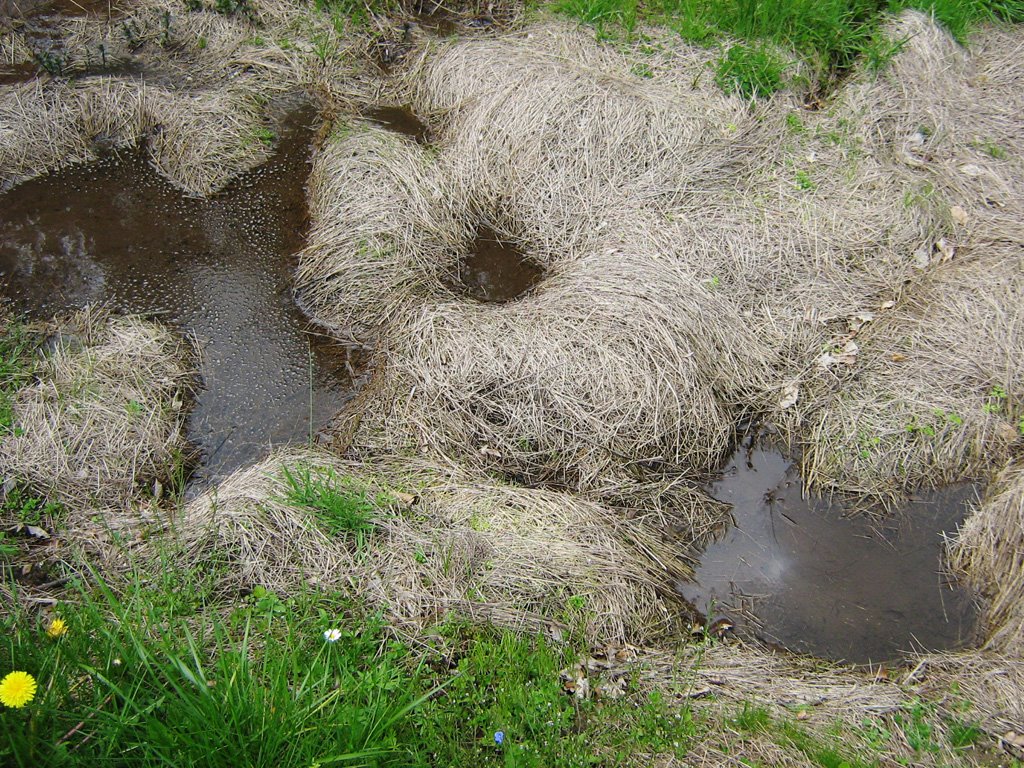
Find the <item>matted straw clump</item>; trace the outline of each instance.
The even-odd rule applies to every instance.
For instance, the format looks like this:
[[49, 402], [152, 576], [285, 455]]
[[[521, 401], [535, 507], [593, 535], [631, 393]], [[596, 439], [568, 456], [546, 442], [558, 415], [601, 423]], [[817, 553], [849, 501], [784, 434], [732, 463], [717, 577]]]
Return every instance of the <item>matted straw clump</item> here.
[[[992, 164], [963, 162], [979, 153], [980, 140], [956, 134], [958, 124], [1006, 137], [1018, 78], [993, 73], [986, 88], [971, 87], [972, 68], [982, 67], [923, 15], [908, 12], [892, 24], [893, 39], [907, 39], [886, 75], [862, 72], [840, 93], [834, 112], [806, 113], [782, 96], [753, 114], [738, 99], [682, 88], [683, 79], [665, 77], [652, 84], [628, 74], [629, 60], [558, 27], [543, 27], [495, 40], [452, 41], [426, 47], [405, 73], [398, 92], [432, 121], [439, 144], [433, 152], [364, 124], [340, 133], [320, 152], [311, 189], [315, 224], [299, 270], [298, 293], [316, 319], [339, 334], [379, 339], [377, 384], [363, 400], [364, 411], [344, 420], [343, 444], [374, 450], [397, 447], [453, 454], [531, 482], [556, 482], [584, 492], [608, 484], [617, 471], [665, 470], [700, 475], [715, 469], [742, 414], [759, 411], [781, 425], [805, 455], [805, 476], [811, 486], [884, 497], [912, 488], [977, 476], [999, 464], [1013, 438], [1005, 426], [1016, 399], [1019, 289], [984, 274], [1015, 279], [1020, 228], [1011, 214], [987, 212], [993, 194], [1010, 211], [1003, 184], [992, 184], [987, 197], [965, 180], [988, 175]], [[458, 294], [455, 277], [475, 226], [484, 223], [549, 271], [529, 293], [506, 305], [479, 305]], [[977, 56], [995, 56], [1016, 38], [995, 36]], [[993, 363], [980, 358], [992, 343], [1007, 351]], [[697, 55], [681, 58], [681, 69], [706, 63]], [[993, 398], [1006, 400], [1003, 418], [995, 418]], [[1016, 179], [1020, 169], [1011, 162], [999, 172]], [[967, 295], [954, 295], [963, 280], [976, 287]]]
[[511, 235], [529, 242], [544, 265], [569, 262], [608, 232], [614, 237], [635, 206], [719, 188], [731, 168], [742, 165], [757, 148], [750, 138], [758, 123], [743, 103], [714, 89], [694, 88], [705, 63], [698, 54], [677, 63], [682, 71], [678, 80], [647, 81], [631, 72], [631, 62], [609, 48], [595, 44], [591, 36], [568, 25], [549, 24], [497, 39], [448, 41], [426, 46], [405, 75], [398, 97], [409, 100], [417, 113], [433, 118], [443, 151], [440, 160], [456, 193], [471, 200], [480, 211], [499, 210], [511, 223]]
[[840, 364], [828, 371], [832, 391], [809, 420], [809, 441], [804, 458], [804, 476], [814, 485], [876, 495], [987, 477], [993, 467], [1002, 464], [1020, 439], [1021, 395], [1024, 379], [1024, 256], [1003, 248], [944, 264], [933, 271], [895, 305], [857, 335], [857, 361], [852, 367]]
[[985, 621], [988, 649], [1020, 658], [1024, 657], [1024, 465], [1014, 460], [994, 480], [978, 510], [963, 525], [950, 548], [952, 565], [966, 575], [986, 599]]
[[242, 82], [218, 91], [178, 92], [122, 78], [102, 77], [67, 83], [32, 82], [17, 87], [0, 101], [0, 188], [8, 188], [23, 180], [67, 165], [94, 160], [103, 153], [132, 146], [147, 139], [146, 145], [156, 167], [175, 185], [194, 195], [207, 195], [224, 186], [233, 177], [267, 159], [269, 149], [260, 138], [261, 122], [255, 93]]
[[185, 342], [163, 326], [134, 317], [114, 317], [99, 309], [85, 309], [57, 327], [51, 349], [38, 364], [35, 383], [20, 389], [12, 402], [12, 430], [0, 444], [0, 468], [5, 476], [26, 484], [36, 493], [81, 512], [97, 507], [123, 508], [154, 480], [169, 482], [182, 465], [188, 450], [184, 433], [185, 403], [193, 381], [192, 351]]
[[856, 82], [843, 92], [840, 108], [860, 145], [886, 166], [903, 170], [903, 209], [923, 215], [923, 237], [900, 243], [891, 258], [895, 266], [889, 287], [855, 310], [833, 315], [826, 343], [804, 362], [800, 403], [791, 411], [801, 422], [793, 439], [803, 447], [805, 480], [814, 487], [860, 493], [884, 500], [907, 490], [987, 476], [1003, 464], [1019, 435], [1024, 371], [1024, 226], [1024, 137], [1014, 128], [1024, 102], [1024, 66], [1013, 52], [1019, 49], [1019, 31], [991, 30], [979, 36], [972, 56], [919, 14], [904, 14], [893, 32], [909, 41], [883, 77]]
[[442, 280], [454, 271], [453, 254], [472, 236], [466, 221], [454, 214], [459, 208], [422, 148], [364, 120], [339, 124], [314, 159], [308, 184], [311, 225], [308, 247], [302, 252], [296, 278], [297, 293], [303, 306], [323, 325], [347, 339], [368, 340], [378, 327], [386, 326], [407, 306], [411, 298], [438, 298], [446, 294]]
[[[271, 137], [270, 100], [303, 91], [319, 98], [329, 112], [366, 90], [366, 83], [352, 53], [362, 38], [337, 30], [327, 14], [282, 2], [254, 2], [232, 15], [199, 9], [187, 9], [172, 0], [142, 0], [112, 19], [106, 14], [47, 18], [50, 47], [44, 52], [51, 69], [72, 81], [42, 75], [29, 81], [0, 86], [0, 190], [62, 166], [92, 160], [106, 152], [144, 143], [157, 167], [170, 181], [190, 194], [205, 196], [222, 189], [233, 177], [268, 159]], [[3, 38], [12, 55], [32, 47], [20, 29]]]
[[[656, 252], [639, 250], [616, 220], [635, 203], [636, 191], [681, 186], [691, 172], [699, 176], [712, 148], [731, 143], [724, 126], [674, 100], [674, 90], [638, 91], [591, 44], [574, 58], [556, 56], [551, 34], [538, 43], [527, 36], [510, 41], [447, 43], [414, 66], [408, 91], [427, 114], [442, 113], [440, 154], [361, 122], [342, 127], [317, 155], [310, 190], [313, 228], [298, 271], [298, 296], [317, 321], [338, 333], [370, 340], [379, 331], [378, 375], [350, 441], [354, 449], [425, 449], [501, 470], [526, 482], [548, 482], [580, 491], [615, 491], [626, 478], [661, 472], [697, 475], [713, 470], [725, 452], [740, 413], [766, 389], [772, 355], [741, 315], [712, 291], [705, 278]], [[455, 275], [481, 224], [518, 246], [549, 274], [526, 295], [506, 304], [476, 304], [460, 294]], [[443, 71], [475, 84], [457, 109], [451, 105]], [[487, 79], [514, 80], [522, 87], [496, 87], [477, 93]], [[715, 119], [727, 113], [743, 121], [740, 107], [725, 100]], [[543, 110], [542, 131], [524, 128]], [[514, 63], [507, 76], [497, 61]]]
[[384, 362], [367, 397], [372, 399], [361, 419], [352, 447], [372, 451], [387, 447], [461, 455], [473, 465], [499, 469], [526, 482], [548, 482], [582, 491], [606, 490], [615, 475], [640, 477], [659, 472], [695, 474], [712, 470], [728, 447], [742, 393], [764, 375], [767, 355], [730, 309], [695, 278], [670, 263], [655, 268], [616, 250], [584, 259], [575, 272], [549, 277], [542, 290], [507, 305], [484, 305], [455, 301], [426, 306], [389, 335], [381, 352]]
[[290, 594], [307, 586], [339, 588], [384, 608], [394, 625], [418, 631], [450, 615], [532, 629], [561, 624], [571, 614], [584, 617], [591, 638], [648, 639], [664, 631], [682, 616], [682, 608], [666, 598], [674, 580], [686, 573], [686, 565], [659, 531], [664, 522], [651, 516], [626, 520], [613, 510], [560, 493], [511, 487], [427, 462], [399, 459], [362, 463], [348, 462], [319, 451], [290, 451], [233, 474], [217, 488], [188, 504], [175, 527], [195, 565], [214, 568], [226, 589], [262, 587]]

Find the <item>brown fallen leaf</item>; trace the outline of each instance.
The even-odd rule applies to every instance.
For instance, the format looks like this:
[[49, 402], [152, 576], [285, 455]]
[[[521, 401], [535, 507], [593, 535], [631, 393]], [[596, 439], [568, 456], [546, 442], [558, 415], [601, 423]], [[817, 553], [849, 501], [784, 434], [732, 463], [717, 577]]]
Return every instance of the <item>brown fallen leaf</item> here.
[[855, 315], [848, 320], [848, 327], [851, 333], [855, 333], [875, 319], [875, 314], [871, 312], [863, 312]]
[[779, 402], [780, 409], [787, 409], [793, 406], [797, 403], [799, 396], [799, 385], [795, 382], [791, 382], [784, 387]]
[[1011, 730], [1005, 733], [1001, 738], [1002, 746], [1011, 752], [1024, 754], [1024, 735]]
[[18, 532], [23, 532], [32, 537], [43, 540], [47, 540], [51, 538], [50, 534], [42, 528], [37, 526], [31, 525], [19, 524], [14, 528]]
[[856, 362], [857, 356], [859, 352], [859, 347], [856, 342], [851, 340], [846, 342], [837, 350], [822, 354], [818, 359], [818, 365], [825, 370], [836, 364], [843, 364], [849, 366], [853, 366]]
[[893, 353], [891, 356], [891, 360], [894, 362], [902, 362], [906, 361], [907, 357], [901, 353]]

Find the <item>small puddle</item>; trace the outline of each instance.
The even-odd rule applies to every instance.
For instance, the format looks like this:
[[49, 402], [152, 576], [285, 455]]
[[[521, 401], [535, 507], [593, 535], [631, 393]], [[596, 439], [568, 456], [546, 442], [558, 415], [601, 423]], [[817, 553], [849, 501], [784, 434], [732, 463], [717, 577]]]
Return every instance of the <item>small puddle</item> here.
[[38, 72], [37, 66], [34, 64], [24, 63], [14, 64], [0, 64], [0, 85], [8, 85], [27, 82], [35, 78]]
[[304, 442], [327, 422], [355, 392], [349, 356], [336, 346], [306, 331], [308, 323], [291, 298], [290, 284], [296, 251], [303, 245], [307, 217], [304, 190], [314, 113], [302, 107], [285, 121], [275, 155], [267, 164], [241, 177], [224, 192], [208, 200], [187, 198], [162, 179], [138, 151], [87, 166], [80, 166], [22, 184], [0, 198], [0, 281], [15, 310], [41, 319], [97, 301], [121, 311], [156, 315], [196, 335], [203, 352], [201, 375], [204, 382], [189, 423], [189, 437], [203, 452], [203, 465], [194, 477], [200, 484], [222, 476], [265, 455], [271, 445]]
[[0, 0], [0, 18], [18, 18], [31, 16], [54, 15], [75, 16], [104, 14], [111, 16], [117, 12], [119, 3], [115, 3], [111, 0]]
[[454, 288], [481, 302], [507, 302], [521, 296], [537, 283], [543, 275], [543, 268], [529, 259], [511, 243], [503, 240], [488, 226], [479, 226], [467, 253], [463, 257], [459, 265], [458, 284]]
[[411, 138], [420, 144], [428, 144], [431, 140], [431, 134], [428, 126], [414, 114], [410, 108], [395, 106], [380, 106], [366, 112], [364, 116], [370, 120], [389, 130]]
[[953, 583], [943, 570], [943, 533], [952, 534], [964, 519], [976, 491], [969, 485], [916, 495], [881, 529], [866, 516], [843, 517], [847, 511], [839, 501], [802, 498], [799, 470], [778, 451], [757, 445], [740, 448], [727, 466], [722, 479], [711, 486], [711, 495], [733, 505], [734, 524], [702, 554], [693, 583], [679, 584], [679, 592], [709, 618], [728, 617], [741, 632], [790, 650], [853, 663], [892, 661], [908, 650], [940, 650], [960, 647], [974, 638], [976, 608], [969, 591]]

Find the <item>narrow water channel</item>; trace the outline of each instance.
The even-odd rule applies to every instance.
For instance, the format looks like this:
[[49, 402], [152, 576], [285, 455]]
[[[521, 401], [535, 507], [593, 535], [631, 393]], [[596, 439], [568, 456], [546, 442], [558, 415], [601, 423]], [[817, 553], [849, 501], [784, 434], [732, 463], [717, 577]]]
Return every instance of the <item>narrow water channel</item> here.
[[678, 585], [682, 595], [709, 618], [727, 617], [744, 634], [793, 651], [854, 663], [891, 661], [912, 650], [939, 650], [959, 647], [973, 640], [976, 610], [970, 592], [952, 581], [943, 568], [944, 536], [952, 534], [965, 517], [976, 491], [969, 485], [919, 495], [909, 500], [884, 524], [866, 515], [852, 515], [840, 500], [803, 497], [798, 468], [779, 451], [755, 443], [741, 446], [724, 470], [722, 478], [709, 489], [713, 496], [732, 505], [733, 524], [701, 555], [694, 582]]
[[275, 154], [267, 164], [243, 176], [222, 193], [207, 200], [187, 198], [162, 179], [139, 152], [67, 170], [22, 184], [0, 198], [0, 285], [16, 311], [41, 319], [91, 303], [103, 303], [118, 311], [154, 315], [196, 337], [202, 353], [202, 387], [189, 423], [189, 437], [202, 453], [202, 464], [193, 482], [203, 485], [261, 457], [274, 445], [308, 441], [355, 392], [349, 352], [306, 330], [309, 324], [293, 302], [290, 289], [295, 253], [303, 243], [307, 217], [304, 191], [315, 114], [303, 106], [283, 119]]

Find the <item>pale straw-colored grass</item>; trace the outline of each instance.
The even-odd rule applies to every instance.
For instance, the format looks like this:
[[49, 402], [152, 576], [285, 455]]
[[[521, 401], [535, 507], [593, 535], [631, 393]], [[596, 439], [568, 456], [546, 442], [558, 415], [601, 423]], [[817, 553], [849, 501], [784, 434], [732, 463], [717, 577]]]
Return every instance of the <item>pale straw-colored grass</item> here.
[[71, 515], [87, 518], [95, 508], [125, 508], [143, 493], [151, 493], [154, 480], [168, 487], [189, 454], [184, 432], [185, 406], [193, 381], [192, 350], [182, 339], [160, 325], [134, 317], [115, 317], [91, 307], [56, 325], [50, 348], [38, 363], [35, 382], [18, 391], [12, 403], [13, 427], [0, 444], [0, 467], [5, 475], [45, 498], [63, 503]]
[[[291, 450], [240, 471], [186, 506], [174, 527], [197, 568], [210, 568], [226, 591], [262, 586], [285, 595], [307, 589], [338, 589], [384, 609], [389, 620], [401, 630], [418, 632], [450, 616], [521, 629], [562, 631], [573, 610], [592, 639], [603, 637], [643, 641], [663, 634], [683, 619], [683, 608], [671, 598], [671, 584], [689, 571], [679, 549], [661, 535], [665, 523], [656, 512], [624, 519], [618, 511], [562, 493], [509, 486], [462, 470], [408, 458], [384, 458], [363, 462], [345, 461], [323, 451]], [[300, 479], [306, 472], [315, 485], [351, 497], [361, 494], [369, 506], [372, 529], [360, 543], [352, 531], [331, 529], [328, 515], [292, 498], [285, 470]]]

